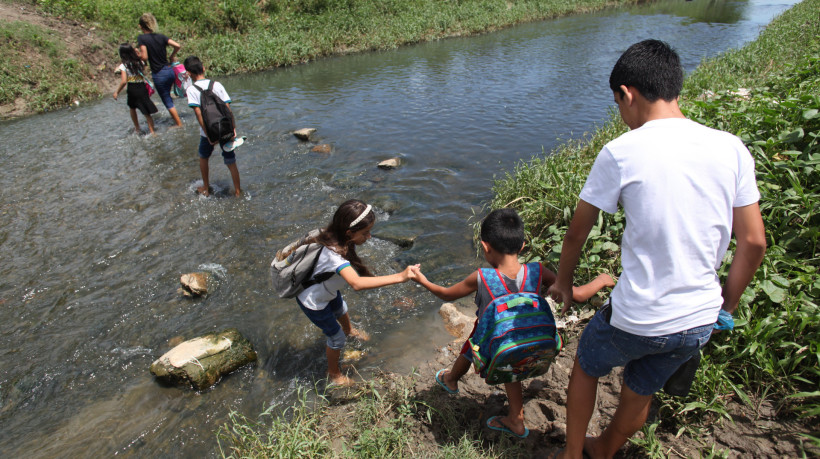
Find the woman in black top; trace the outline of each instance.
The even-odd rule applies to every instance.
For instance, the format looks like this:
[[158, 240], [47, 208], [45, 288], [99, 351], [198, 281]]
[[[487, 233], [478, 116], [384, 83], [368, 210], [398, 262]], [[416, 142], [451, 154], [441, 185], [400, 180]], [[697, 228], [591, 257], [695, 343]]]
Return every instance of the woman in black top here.
[[[182, 123], [170, 94], [176, 78], [171, 64], [180, 48], [180, 44], [164, 35], [155, 32], [157, 28], [156, 18], [150, 13], [144, 13], [139, 20], [139, 26], [143, 33], [138, 38], [138, 53], [141, 59], [148, 61], [151, 69], [156, 90], [177, 126], [181, 127]], [[166, 50], [167, 46], [171, 46], [173, 50], [170, 56], [167, 56]]]

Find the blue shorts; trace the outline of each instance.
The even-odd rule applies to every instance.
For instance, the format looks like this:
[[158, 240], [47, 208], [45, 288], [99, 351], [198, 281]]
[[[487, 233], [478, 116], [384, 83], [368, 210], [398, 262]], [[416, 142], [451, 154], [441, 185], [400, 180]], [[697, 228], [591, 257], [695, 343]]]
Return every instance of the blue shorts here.
[[297, 298], [297, 302], [302, 310], [312, 323], [319, 327], [326, 336], [333, 337], [341, 332], [341, 326], [337, 319], [348, 312], [347, 305], [343, 300], [340, 292], [337, 292], [337, 297], [331, 300], [324, 309], [318, 310], [307, 309]]
[[176, 81], [176, 76], [171, 65], [166, 65], [158, 72], [153, 75], [153, 80], [157, 93], [165, 106], [168, 109], [174, 108], [174, 103], [170, 93]]
[[[214, 150], [215, 146], [210, 143], [207, 137], [201, 136], [198, 152], [200, 158], [209, 159]], [[225, 165], [230, 165], [236, 163], [236, 156], [233, 151], [227, 152], [222, 149], [222, 154]]]
[[651, 395], [660, 390], [673, 373], [708, 342], [713, 329], [713, 324], [699, 326], [677, 333], [653, 337], [635, 335], [616, 328], [608, 323], [612, 308], [608, 302], [596, 314], [583, 331], [579, 344], [576, 357], [581, 368], [590, 376], [597, 378], [607, 375], [614, 367], [624, 366], [624, 384], [639, 395]]

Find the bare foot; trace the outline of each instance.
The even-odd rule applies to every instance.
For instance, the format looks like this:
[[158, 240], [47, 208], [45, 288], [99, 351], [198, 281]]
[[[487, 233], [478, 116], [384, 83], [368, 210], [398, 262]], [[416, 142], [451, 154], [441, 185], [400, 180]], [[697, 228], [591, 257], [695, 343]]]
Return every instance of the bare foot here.
[[367, 341], [370, 339], [370, 335], [366, 332], [362, 330], [356, 328], [352, 328], [349, 334], [348, 334], [350, 337], [358, 339], [362, 341]]
[[489, 425], [500, 428], [506, 428], [510, 430], [514, 433], [519, 436], [524, 435], [525, 431], [526, 431], [524, 426], [523, 421], [516, 421], [506, 416], [504, 417], [496, 417], [491, 421]]
[[204, 196], [208, 197], [209, 195], [209, 187], [202, 186], [197, 188], [197, 193], [201, 194]]
[[235, 192], [235, 196], [238, 197], [240, 197], [242, 193], [242, 190], [241, 189], [237, 189]]
[[341, 374], [334, 376], [329, 374], [328, 377], [332, 385], [337, 386], [342, 386], [346, 387], [354, 385], [354, 381], [346, 376]]
[[614, 280], [609, 274], [603, 273], [597, 276], [595, 280], [600, 282], [602, 283], [604, 287], [614, 287], [616, 284]]

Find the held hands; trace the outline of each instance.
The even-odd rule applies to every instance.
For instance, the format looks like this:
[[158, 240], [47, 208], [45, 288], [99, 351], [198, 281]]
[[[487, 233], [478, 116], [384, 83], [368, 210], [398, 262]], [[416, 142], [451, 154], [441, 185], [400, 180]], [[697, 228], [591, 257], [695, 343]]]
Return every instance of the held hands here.
[[420, 271], [420, 263], [415, 265], [410, 265], [401, 272], [401, 276], [402, 282], [405, 282], [412, 279], [417, 281], [416, 276], [421, 274]]
[[420, 283], [423, 281], [427, 281], [426, 277], [420, 270], [420, 264], [416, 264], [418, 265], [411, 266], [407, 268], [412, 270], [412, 277], [409, 278], [416, 282]]
[[557, 282], [549, 287], [547, 294], [558, 303], [563, 305], [560, 312], [563, 314], [567, 312], [573, 303], [572, 287], [570, 284], [567, 289]]

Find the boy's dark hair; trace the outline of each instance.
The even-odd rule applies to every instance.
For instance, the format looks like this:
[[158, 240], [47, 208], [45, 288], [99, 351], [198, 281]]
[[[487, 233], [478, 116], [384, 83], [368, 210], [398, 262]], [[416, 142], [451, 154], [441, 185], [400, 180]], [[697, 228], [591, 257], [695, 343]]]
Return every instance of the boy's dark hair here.
[[525, 240], [524, 225], [522, 220], [514, 209], [505, 208], [495, 210], [485, 217], [481, 224], [480, 233], [481, 240], [487, 243], [495, 250], [505, 254], [518, 254], [521, 250]]
[[189, 56], [184, 60], [183, 65], [186, 71], [191, 75], [204, 75], [204, 68], [202, 63], [200, 59], [196, 56]]
[[676, 99], [680, 93], [683, 82], [683, 72], [678, 54], [666, 42], [650, 39], [632, 45], [621, 55], [612, 70], [609, 81], [610, 87], [613, 92], [621, 93], [620, 85], [635, 87], [648, 102], [654, 102], [659, 99], [670, 102]]

